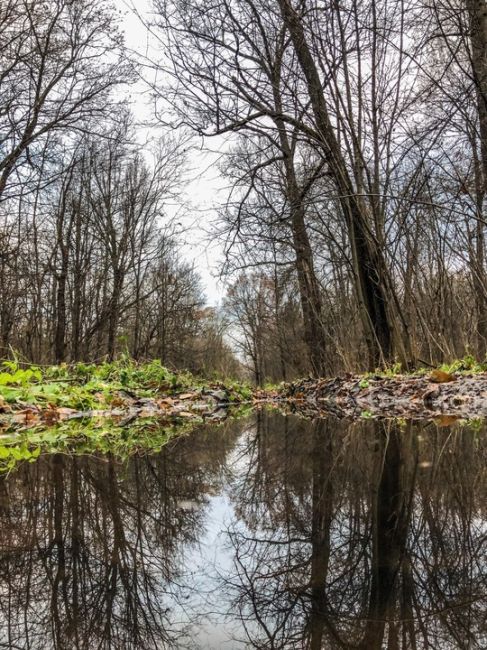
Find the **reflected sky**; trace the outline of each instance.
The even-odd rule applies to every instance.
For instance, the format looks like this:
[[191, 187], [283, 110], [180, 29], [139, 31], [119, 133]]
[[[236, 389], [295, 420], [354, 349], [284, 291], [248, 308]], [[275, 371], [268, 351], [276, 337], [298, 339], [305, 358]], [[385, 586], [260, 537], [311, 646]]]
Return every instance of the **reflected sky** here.
[[250, 418], [202, 429], [169, 443], [158, 455], [134, 457], [126, 464], [109, 457], [45, 456], [0, 479], [0, 648], [58, 649], [253, 648], [265, 649], [342, 648], [403, 650], [407, 648], [478, 649], [487, 648], [487, 480], [485, 466], [487, 443], [484, 423], [459, 424], [364, 421], [350, 423], [328, 420], [309, 421], [260, 411]]

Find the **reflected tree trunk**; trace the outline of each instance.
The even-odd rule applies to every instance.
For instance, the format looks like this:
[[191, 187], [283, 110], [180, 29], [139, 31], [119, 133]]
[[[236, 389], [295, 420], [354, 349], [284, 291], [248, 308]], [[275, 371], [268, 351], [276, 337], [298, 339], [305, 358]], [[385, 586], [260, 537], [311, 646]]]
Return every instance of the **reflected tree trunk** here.
[[311, 564], [311, 605], [310, 628], [310, 650], [320, 650], [322, 646], [323, 635], [326, 621], [327, 594], [326, 587], [330, 555], [330, 532], [333, 514], [333, 492], [332, 469], [333, 465], [332, 428], [330, 422], [323, 420], [317, 420], [313, 426], [313, 474], [312, 497], [312, 521], [311, 544], [312, 549]]
[[361, 645], [362, 650], [381, 650], [384, 638], [386, 625], [389, 621], [389, 648], [397, 647], [395, 639], [397, 632], [392, 623], [395, 614], [399, 580], [406, 554], [407, 537], [415, 479], [415, 473], [411, 471], [412, 454], [406, 443], [412, 438], [394, 424], [390, 426], [384, 424], [381, 433], [381, 445], [383, 449], [382, 466], [372, 510], [372, 575], [367, 624]]
[[63, 528], [65, 488], [64, 481], [64, 460], [62, 454], [56, 454], [52, 460], [52, 478], [54, 486], [53, 517], [53, 530], [52, 549], [56, 554], [57, 565], [53, 577], [53, 585], [51, 603], [51, 607], [56, 638], [57, 647], [62, 648], [64, 645], [64, 632], [67, 621], [65, 619], [68, 612], [63, 612], [59, 605], [60, 598], [66, 601], [66, 560], [64, 543]]

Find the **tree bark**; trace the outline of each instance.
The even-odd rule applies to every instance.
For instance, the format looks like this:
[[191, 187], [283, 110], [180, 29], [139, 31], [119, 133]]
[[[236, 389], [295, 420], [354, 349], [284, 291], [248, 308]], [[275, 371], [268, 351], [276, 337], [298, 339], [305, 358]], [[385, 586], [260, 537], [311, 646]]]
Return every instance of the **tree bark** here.
[[273, 93], [276, 110], [278, 114], [274, 119], [278, 131], [280, 145], [284, 158], [284, 163], [286, 178], [286, 191], [291, 213], [291, 226], [301, 306], [303, 315], [304, 335], [313, 374], [319, 377], [325, 375], [327, 370], [326, 351], [326, 331], [324, 327], [322, 316], [322, 303], [319, 282], [315, 272], [313, 254], [306, 226], [306, 217], [302, 193], [299, 186], [294, 163], [293, 147], [289, 138], [284, 120], [279, 116], [282, 112], [282, 100], [280, 92], [282, 61], [276, 68], [275, 77], [273, 81]]
[[287, 27], [306, 81], [309, 96], [325, 159], [339, 195], [339, 203], [347, 221], [350, 239], [358, 280], [358, 293], [365, 312], [364, 322], [366, 329], [369, 354], [369, 366], [373, 368], [392, 359], [394, 352], [394, 325], [389, 314], [388, 280], [385, 259], [372, 230], [366, 205], [356, 193], [331, 123], [318, 70], [307, 42], [301, 19], [288, 0], [277, 0], [285, 23]]
[[485, 292], [487, 286], [485, 268], [484, 200], [487, 189], [487, 5], [485, 0], [465, 0], [469, 18], [472, 69], [476, 90], [476, 98], [480, 139], [480, 161], [481, 175], [476, 174], [477, 220], [475, 238], [475, 262], [473, 272], [473, 282], [477, 312], [477, 339], [478, 353], [481, 358], [485, 358], [487, 350], [487, 303]]
[[120, 272], [117, 271], [114, 273], [113, 288], [110, 304], [110, 309], [108, 323], [107, 350], [107, 355], [110, 362], [114, 360], [116, 348], [116, 336], [119, 322], [120, 302], [124, 278]]

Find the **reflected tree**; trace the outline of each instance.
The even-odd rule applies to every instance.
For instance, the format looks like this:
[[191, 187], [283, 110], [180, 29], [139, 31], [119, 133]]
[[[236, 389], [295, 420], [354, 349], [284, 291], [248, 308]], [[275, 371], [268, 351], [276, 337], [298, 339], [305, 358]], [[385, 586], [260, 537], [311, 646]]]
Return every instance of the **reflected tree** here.
[[126, 466], [111, 458], [68, 457], [58, 454], [22, 468], [9, 479], [1, 478], [0, 573], [1, 577], [0, 648], [115, 649], [183, 647], [191, 635], [190, 622], [184, 623], [184, 576], [183, 549], [196, 543], [202, 533], [208, 496], [222, 481], [224, 461], [235, 440], [223, 429], [208, 435], [199, 430], [193, 437], [179, 440], [153, 457], [135, 457]]
[[487, 549], [482, 524], [486, 487], [482, 461], [486, 450], [471, 427], [443, 427], [442, 423], [421, 425], [374, 422], [347, 424], [330, 420], [310, 423], [262, 413], [257, 419], [255, 432], [246, 438], [249, 465], [235, 483], [233, 496], [239, 518], [227, 530], [234, 557], [234, 572], [225, 582], [225, 591], [242, 621], [251, 648], [356, 648], [369, 650], [415, 648], [483, 648], [486, 640], [483, 619], [487, 578], [482, 561]]

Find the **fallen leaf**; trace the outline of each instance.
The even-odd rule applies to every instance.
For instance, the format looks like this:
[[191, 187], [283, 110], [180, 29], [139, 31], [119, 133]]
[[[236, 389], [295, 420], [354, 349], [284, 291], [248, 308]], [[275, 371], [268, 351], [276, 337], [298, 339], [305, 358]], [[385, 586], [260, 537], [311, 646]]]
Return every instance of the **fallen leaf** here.
[[38, 419], [38, 411], [30, 408], [15, 413], [12, 418], [15, 422], [23, 422], [27, 423]]
[[450, 373], [437, 369], [435, 369], [430, 373], [429, 380], [435, 383], [445, 383], [449, 382], [456, 381], [457, 377]]
[[442, 415], [437, 418], [434, 419], [434, 421], [437, 425], [439, 427], [447, 427], [452, 425], [456, 423], [459, 419], [459, 417], [454, 415]]
[[114, 398], [111, 402], [111, 406], [114, 408], [119, 408], [123, 407], [127, 405], [127, 400], [119, 396]]
[[440, 389], [438, 388], [434, 388], [427, 390], [423, 395], [423, 402], [426, 406], [431, 405], [432, 401], [437, 398], [440, 394]]
[[12, 412], [12, 409], [4, 399], [0, 395], [0, 413]]
[[166, 408], [174, 406], [175, 402], [175, 400], [169, 397], [161, 399], [160, 399], [156, 401], [157, 405], [161, 408]]
[[57, 412], [61, 417], [63, 416], [68, 417], [73, 414], [79, 412], [75, 409], [66, 407], [59, 407], [57, 408]]
[[59, 415], [57, 409], [55, 408], [51, 408], [44, 410], [41, 415], [41, 417], [44, 422], [51, 423], [55, 422], [59, 419]]

